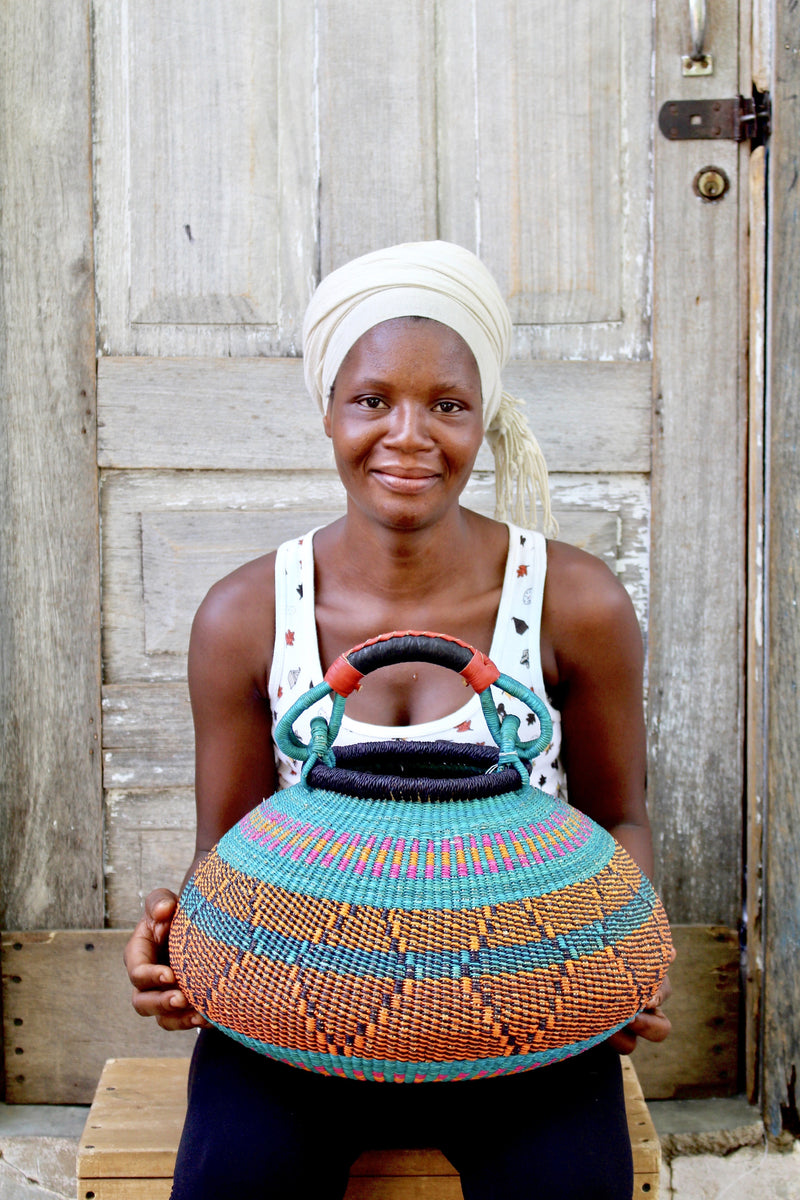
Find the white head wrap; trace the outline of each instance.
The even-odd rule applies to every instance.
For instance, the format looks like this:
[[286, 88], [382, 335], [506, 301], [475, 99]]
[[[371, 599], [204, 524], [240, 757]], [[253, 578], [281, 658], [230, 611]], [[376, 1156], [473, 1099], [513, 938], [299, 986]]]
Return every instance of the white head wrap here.
[[303, 325], [304, 371], [307, 388], [324, 414], [338, 370], [350, 348], [368, 330], [385, 321], [404, 316], [428, 317], [455, 330], [470, 347], [478, 366], [482, 390], [484, 433], [495, 457], [497, 515], [535, 526], [537, 492], [542, 505], [545, 533], [557, 530], [551, 512], [546, 466], [539, 445], [528, 427], [522, 404], [502, 390], [500, 373], [509, 356], [512, 327], [508, 309], [492, 276], [476, 256], [458, 245], [441, 241], [403, 244], [363, 255], [332, 272], [320, 283], [308, 306]]

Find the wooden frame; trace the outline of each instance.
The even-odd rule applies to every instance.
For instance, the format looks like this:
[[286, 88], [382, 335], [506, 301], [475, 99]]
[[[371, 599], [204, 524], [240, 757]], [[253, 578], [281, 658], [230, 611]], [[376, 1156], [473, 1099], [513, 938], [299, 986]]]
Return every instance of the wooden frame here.
[[765, 1119], [770, 1132], [776, 1134], [784, 1127], [800, 1133], [796, 1077], [800, 1066], [800, 977], [797, 966], [800, 949], [800, 903], [797, 885], [797, 865], [800, 860], [800, 712], [797, 687], [800, 675], [800, 544], [798, 529], [800, 410], [797, 397], [800, 374], [800, 308], [797, 264], [800, 260], [800, 225], [797, 219], [797, 182], [800, 171], [800, 32], [793, 0], [777, 0], [774, 11], [774, 46], [773, 128], [769, 151], [768, 330], [767, 343], [767, 687], [767, 789], [765, 823], [765, 926], [762, 1075]]
[[95, 348], [91, 151], [90, 5], [87, 0], [67, 0], [55, 7], [46, 0], [26, 0], [1, 6], [0, 139], [4, 193], [0, 219], [0, 241], [9, 266], [3, 270], [0, 333], [5, 436], [0, 441], [0, 574], [5, 592], [0, 610], [2, 648], [0, 690], [4, 745], [0, 827], [1, 921], [4, 927], [101, 926], [103, 919], [98, 508], [95, 421]]

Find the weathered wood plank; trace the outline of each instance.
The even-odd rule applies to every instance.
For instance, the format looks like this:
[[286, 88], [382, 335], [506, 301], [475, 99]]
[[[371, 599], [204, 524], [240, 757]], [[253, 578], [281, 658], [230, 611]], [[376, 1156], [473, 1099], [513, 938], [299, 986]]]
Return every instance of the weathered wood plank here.
[[185, 1114], [189, 1062], [185, 1059], [143, 1057], [134, 1059], [119, 1055], [109, 1059], [104, 1065], [78, 1151], [78, 1170], [81, 1181], [103, 1178], [145, 1177], [152, 1180], [171, 1178], [174, 1171], [176, 1152]]
[[[131, 357], [101, 359], [98, 365], [98, 460], [101, 466], [121, 468], [303, 471], [332, 464], [330, 445], [303, 383], [300, 359], [163, 359]], [[525, 402], [531, 424], [538, 433], [551, 470], [575, 472], [647, 472], [650, 468], [650, 364], [629, 362], [560, 362], [512, 361], [503, 373], [506, 388]], [[484, 446], [476, 468], [491, 469], [492, 457]]]
[[[151, 1200], [169, 1194], [161, 1189], [171, 1180], [185, 1108], [188, 1064], [182, 1060], [111, 1059], [105, 1065], [78, 1150], [79, 1197], [94, 1197], [98, 1200]], [[353, 1165], [346, 1200], [375, 1196], [376, 1200], [445, 1200], [462, 1196], [457, 1172], [437, 1149], [390, 1149], [365, 1152]], [[659, 1145], [631, 1058], [622, 1058], [623, 1082], [634, 1169], [634, 1197], [644, 1194], [658, 1195]], [[151, 1183], [152, 1192], [144, 1192], [145, 1182]]]
[[178, 786], [194, 786], [193, 730], [186, 684], [154, 684], [107, 685], [103, 692], [104, 784], [107, 789], [172, 788]]
[[800, 686], [800, 470], [797, 451], [800, 440], [800, 408], [797, 397], [800, 368], [800, 311], [797, 266], [800, 256], [800, 229], [797, 218], [797, 180], [800, 173], [800, 145], [796, 134], [800, 123], [800, 42], [795, 4], [788, 0], [779, 0], [774, 9], [775, 66], [773, 100], [773, 132], [769, 151], [770, 245], [767, 300], [770, 317], [767, 386], [769, 400], [768, 457], [770, 472], [768, 500], [767, 767], [765, 949], [763, 1070], [765, 1115], [769, 1131], [776, 1134], [783, 1124], [795, 1133], [800, 1125], [796, 1084], [800, 1069], [800, 906], [798, 902], [797, 872], [800, 859], [800, 708], [797, 697]]
[[[376, 9], [368, 0], [341, 0], [335, 5], [319, 5], [319, 111], [323, 119], [320, 141], [320, 260], [322, 276], [352, 258], [378, 247], [437, 237], [434, 43], [434, 0], [408, 0]], [[353, 31], [358, 30], [358, 66], [353, 65]]]
[[345, 1200], [463, 1200], [463, 1194], [460, 1182], [457, 1178], [442, 1176], [408, 1178], [398, 1177], [358, 1177], [351, 1179], [345, 1194]]
[[[642, 47], [651, 46], [652, 26], [649, 8], [634, 3], [553, 5], [458, 1], [441, 6], [438, 15], [438, 125], [440, 234], [477, 250], [497, 276], [517, 324], [516, 341], [537, 357], [645, 357], [649, 352], [649, 148], [652, 139], [649, 60]], [[536, 64], [536, 87], [530, 86], [531, 63]]]
[[[168, 472], [122, 471], [104, 473], [102, 489], [103, 569], [103, 645], [106, 682], [185, 678], [185, 657], [190, 619], [209, 584], [237, 564], [274, 548], [281, 540], [299, 535], [342, 514], [345, 499], [338, 477], [331, 472]], [[614, 568], [632, 595], [643, 626], [647, 617], [648, 493], [646, 478], [640, 475], [553, 477], [554, 503], [564, 538], [601, 555]], [[492, 513], [494, 501], [493, 479], [478, 471], [465, 492], [465, 504], [480, 511]], [[146, 572], [143, 580], [143, 529], [164, 530], [145, 550]], [[170, 598], [171, 612], [149, 599], [159, 593]], [[178, 533], [183, 526], [187, 540], [170, 540], [166, 532]], [[162, 648], [148, 653], [149, 637]], [[208, 544], [196, 540], [208, 534]]]
[[106, 796], [105, 862], [106, 874], [106, 923], [113, 928], [130, 928], [136, 923], [142, 912], [144, 898], [156, 887], [166, 887], [178, 893], [194, 853], [195, 809], [193, 787], [180, 787], [154, 790], [109, 790]]
[[754, 1103], [758, 1094], [758, 1059], [761, 1034], [761, 998], [763, 982], [763, 840], [766, 785], [765, 707], [764, 520], [764, 438], [766, 283], [766, 158], [764, 147], [757, 148], [751, 156], [749, 174], [750, 209], [749, 314], [748, 559], [747, 675], [746, 830], [746, 962], [745, 1039], [746, 1091]]
[[172, 1177], [164, 1179], [90, 1179], [85, 1185], [79, 1180], [80, 1189], [78, 1193], [79, 1200], [169, 1200], [172, 1192]]
[[142, 579], [145, 651], [149, 655], [164, 653], [185, 657], [194, 613], [211, 585], [237, 567], [307, 530], [328, 523], [333, 515], [328, 512], [275, 513], [231, 511], [223, 512], [142, 512], [141, 517], [142, 547]]
[[436, 1149], [394, 1149], [390, 1151], [376, 1149], [364, 1152], [351, 1167], [351, 1176], [373, 1176], [377, 1177], [390, 1176], [457, 1176], [457, 1172], [450, 1162]]
[[317, 259], [317, 174], [315, 142], [313, 2], [306, 0], [266, 5], [249, 0], [235, 9], [206, 0], [180, 0], [163, 15], [157, 6], [138, 4], [129, 12], [113, 0], [96, 0], [93, 6], [94, 28], [98, 310], [101, 345], [120, 354], [296, 353], [301, 317], [314, 283]]
[[0, 606], [2, 742], [2, 803], [0, 807], [0, 923], [9, 926], [101, 924], [102, 918], [102, 838], [99, 743], [100, 695], [97, 482], [95, 455], [95, 372], [90, 111], [89, 6], [87, 0], [70, 0], [59, 6], [57, 21], [50, 4], [34, 1], [3, 6], [0, 18], [0, 154], [3, 183], [0, 228], [4, 265], [0, 287], [0, 393], [4, 434], [0, 442], [0, 574], [4, 599]]
[[[599, 6], [591, 0], [575, 0], [567, 7], [540, 0], [522, 5], [496, 2], [481, 3], [476, 32], [478, 78], [485, 84], [479, 90], [477, 120], [479, 133], [481, 208], [493, 218], [481, 222], [481, 244], [488, 260], [499, 268], [499, 278], [515, 324], [553, 324], [621, 321], [622, 314], [621, 277], [622, 211], [619, 102], [621, 78], [621, 1], [613, 0]], [[571, 63], [569, 72], [541, 71], [533, 88], [526, 65], [546, 58]], [[582, 186], [564, 186], [574, 175], [574, 162], [581, 162]], [[541, 114], [547, 113], [548, 136], [542, 137]], [[508, 65], [502, 72], [491, 69], [497, 61]]]
[[635, 1063], [644, 1094], [649, 1099], [691, 1098], [734, 1094], [738, 1089], [738, 1048], [740, 992], [739, 973], [739, 941], [737, 930], [721, 927], [673, 925], [672, 930], [677, 956], [670, 971], [673, 992], [666, 1009], [672, 1023], [672, 1033], [666, 1041], [658, 1044], [639, 1041], [635, 1054]]
[[[185, 679], [188, 636], [172, 635], [171, 642], [177, 653], [146, 652], [146, 600], [149, 582], [142, 579], [142, 526], [188, 510], [199, 523], [199, 514], [208, 514], [212, 545], [217, 544], [218, 558], [207, 550], [191, 561], [182, 561], [181, 552], [176, 548], [181, 572], [189, 581], [189, 593], [175, 597], [178, 608], [175, 619], [186, 634], [189, 620], [209, 585], [235, 565], [272, 550], [283, 540], [328, 522], [344, 511], [344, 497], [339, 479], [333, 472], [290, 473], [180, 472], [181, 473], [115, 472], [105, 474], [102, 489], [104, 627], [105, 678], [110, 684], [125, 680]], [[228, 548], [213, 542], [214, 525], [221, 523], [232, 537]], [[253, 525], [261, 527], [260, 544], [253, 544]], [[236, 532], [236, 516], [244, 518], [239, 532]]]
[[12, 932], [2, 935], [2, 977], [7, 1099], [13, 1103], [60, 1103], [75, 1104], [90, 1103], [106, 1059], [118, 1055], [179, 1056], [191, 1053], [194, 1032], [168, 1033], [135, 1013], [130, 1002], [131, 989], [121, 958], [129, 931], [92, 930], [47, 932]]
[[[737, 925], [741, 910], [741, 818], [743, 787], [746, 424], [739, 294], [745, 268], [738, 260], [739, 228], [738, 148], [732, 143], [714, 145], [714, 161], [731, 179], [731, 189], [718, 203], [706, 203], [692, 191], [693, 177], [708, 161], [708, 146], [702, 142], [673, 142], [656, 135], [653, 506], [650, 639], [649, 792], [659, 879], [670, 916], [679, 922]], [[728, 95], [737, 92], [737, 7], [733, 0], [721, 0], [715, 7], [714, 76], [685, 79], [674, 68], [686, 33], [686, 5], [678, 0], [668, 0], [656, 9], [657, 41], [656, 78], [657, 105], [670, 98]]]
[[245, 0], [234, 8], [201, 0], [173, 0], [168, 7], [135, 4], [128, 15], [127, 65], [130, 81], [128, 141], [131, 321], [143, 324], [277, 324], [278, 259], [278, 7]]

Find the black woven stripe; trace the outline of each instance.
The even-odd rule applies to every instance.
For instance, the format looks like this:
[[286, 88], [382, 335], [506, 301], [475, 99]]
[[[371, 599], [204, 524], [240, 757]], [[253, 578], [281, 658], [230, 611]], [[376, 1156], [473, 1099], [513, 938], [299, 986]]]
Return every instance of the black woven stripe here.
[[401, 662], [428, 662], [438, 664], [459, 672], [472, 660], [473, 652], [470, 648], [451, 641], [430, 636], [406, 635], [364, 646], [348, 654], [347, 659], [354, 668], [364, 675], [379, 668]]
[[498, 752], [496, 748], [466, 744], [395, 741], [350, 745], [334, 748], [337, 766], [332, 769], [320, 763], [315, 764], [308, 776], [308, 783], [313, 787], [365, 799], [435, 802], [478, 799], [517, 790], [524, 785], [514, 766], [497, 768]]

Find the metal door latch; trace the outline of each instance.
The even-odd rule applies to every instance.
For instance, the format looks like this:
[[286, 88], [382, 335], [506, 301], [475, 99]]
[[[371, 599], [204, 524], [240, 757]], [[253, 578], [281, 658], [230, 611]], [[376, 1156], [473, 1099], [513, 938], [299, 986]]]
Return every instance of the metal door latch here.
[[770, 131], [770, 98], [768, 93], [757, 93], [751, 98], [741, 96], [729, 99], [699, 100], [668, 100], [663, 104], [659, 113], [659, 127], [663, 135], [670, 140], [732, 140], [738, 142], [749, 140], [761, 144], [768, 138]]

